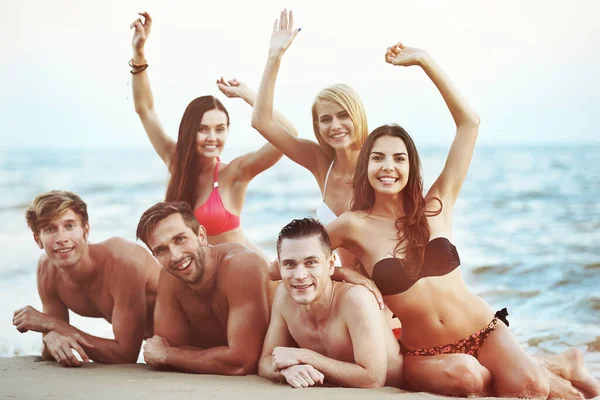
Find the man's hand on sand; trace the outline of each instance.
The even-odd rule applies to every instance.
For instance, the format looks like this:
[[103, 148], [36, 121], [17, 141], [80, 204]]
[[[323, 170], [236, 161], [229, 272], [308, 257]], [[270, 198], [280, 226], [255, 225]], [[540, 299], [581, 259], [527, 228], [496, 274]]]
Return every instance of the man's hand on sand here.
[[[43, 341], [48, 352], [59, 364], [65, 367], [77, 367], [81, 366], [85, 363], [89, 362], [89, 357], [80, 345], [82, 344], [93, 349], [94, 346], [86, 341], [80, 334], [64, 335], [52, 331], [44, 335]], [[74, 350], [80, 355], [79, 359], [73, 351]]]
[[312, 366], [308, 364], [299, 364], [281, 370], [280, 373], [292, 387], [299, 388], [313, 386], [317, 384], [323, 384], [324, 380], [324, 375]]
[[143, 354], [145, 362], [149, 365], [153, 367], [160, 367], [165, 365], [167, 360], [167, 352], [170, 347], [170, 343], [164, 338], [155, 334], [152, 338], [146, 340], [146, 342], [143, 347]]
[[15, 311], [13, 317], [13, 323], [19, 332], [24, 333], [28, 331], [33, 331], [42, 333], [46, 333], [52, 330], [52, 318], [42, 313], [31, 306], [28, 305]]

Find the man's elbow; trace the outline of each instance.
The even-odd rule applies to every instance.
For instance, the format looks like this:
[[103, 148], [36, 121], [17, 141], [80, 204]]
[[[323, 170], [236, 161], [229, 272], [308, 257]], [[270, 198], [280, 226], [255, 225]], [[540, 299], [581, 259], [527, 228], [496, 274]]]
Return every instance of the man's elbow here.
[[243, 376], [247, 375], [256, 374], [258, 369], [257, 363], [256, 359], [252, 361], [240, 362], [238, 365], [233, 368], [232, 369], [230, 375], [235, 376]]
[[372, 374], [358, 387], [363, 388], [380, 388], [384, 386], [385, 386], [386, 378], [385, 374], [378, 374], [376, 375]]

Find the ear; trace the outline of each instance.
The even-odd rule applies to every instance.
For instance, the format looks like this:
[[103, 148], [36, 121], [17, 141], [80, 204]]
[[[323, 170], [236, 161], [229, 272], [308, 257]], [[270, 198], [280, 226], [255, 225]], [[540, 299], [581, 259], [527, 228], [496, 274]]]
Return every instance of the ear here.
[[34, 240], [39, 247], [40, 249], [44, 249], [43, 243], [42, 242], [39, 237], [39, 234], [35, 233], [33, 233], [33, 236]]
[[90, 228], [89, 223], [86, 223], [84, 227], [83, 226], [84, 240], [87, 242], [89, 234]]
[[201, 244], [206, 246], [208, 243], [206, 229], [205, 230], [204, 226], [201, 225], [200, 224], [199, 229], [197, 236]]
[[336, 255], [333, 251], [330, 256], [328, 261], [329, 265], [329, 276], [332, 276], [335, 271], [335, 267]]

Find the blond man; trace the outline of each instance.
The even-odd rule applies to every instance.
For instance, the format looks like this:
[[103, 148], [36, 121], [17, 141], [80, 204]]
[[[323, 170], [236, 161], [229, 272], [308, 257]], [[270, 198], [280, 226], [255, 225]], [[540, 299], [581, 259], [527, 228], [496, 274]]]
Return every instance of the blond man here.
[[[43, 334], [43, 359], [55, 360], [65, 367], [77, 367], [90, 360], [108, 364], [133, 363], [137, 360], [143, 339], [152, 335], [154, 306], [157, 290], [160, 267], [150, 254], [137, 244], [117, 237], [95, 244], [87, 242], [90, 229], [86, 203], [76, 194], [65, 191], [52, 191], [38, 195], [26, 212], [26, 219], [36, 243], [44, 252], [39, 259], [37, 269], [37, 285], [42, 304], [41, 312], [29, 305], [14, 312], [13, 323], [20, 332], [35, 331]], [[102, 318], [112, 324], [115, 339], [105, 339], [88, 334], [69, 324], [69, 310], [85, 317]]]

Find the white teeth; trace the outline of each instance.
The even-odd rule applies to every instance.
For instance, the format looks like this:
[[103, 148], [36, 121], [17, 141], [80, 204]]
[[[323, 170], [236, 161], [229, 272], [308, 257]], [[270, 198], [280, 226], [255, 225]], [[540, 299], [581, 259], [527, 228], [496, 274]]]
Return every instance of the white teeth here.
[[182, 270], [186, 268], [190, 265], [191, 261], [192, 261], [191, 258], [181, 264], [180, 266], [175, 268], [175, 269], [180, 270]]
[[385, 177], [380, 177], [382, 178], [377, 178], [382, 182], [388, 184], [389, 184], [393, 183], [397, 181], [397, 178]]
[[311, 284], [306, 284], [308, 285], [294, 285], [294, 288], [299, 289], [305, 289], [311, 286]]
[[213, 150], [217, 148], [217, 146], [215, 145], [207, 145], [203, 146], [205, 149], [209, 150]]
[[339, 134], [335, 134], [331, 136], [334, 139], [339, 139], [346, 135], [345, 133], [341, 133]]
[[71, 251], [72, 249], [73, 248], [68, 248], [66, 249], [61, 249], [55, 250], [56, 252], [61, 253], [66, 253]]

